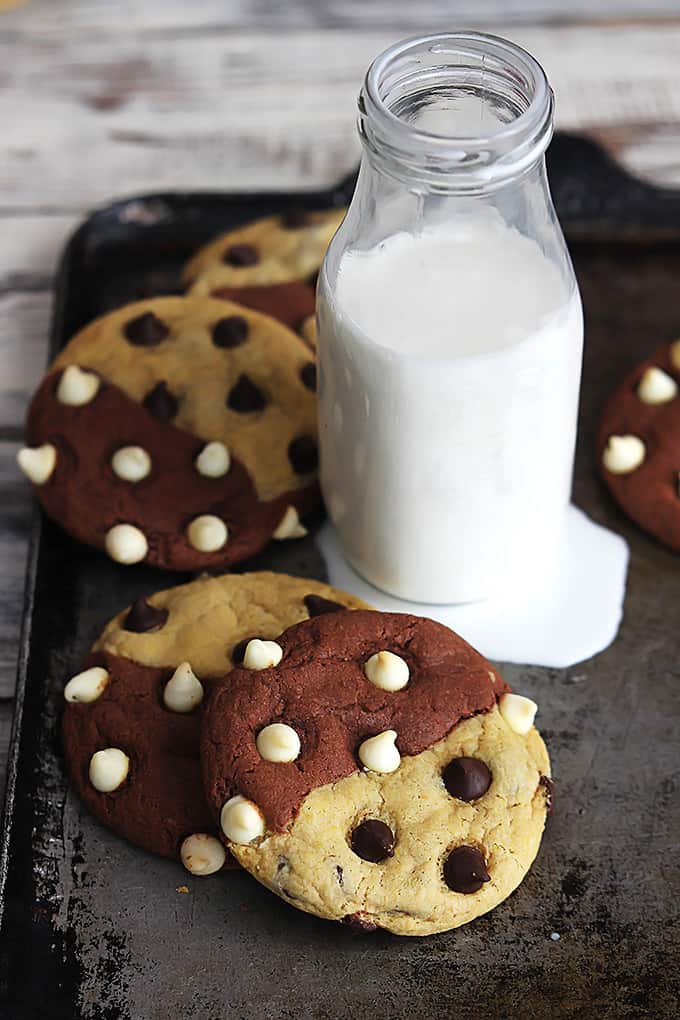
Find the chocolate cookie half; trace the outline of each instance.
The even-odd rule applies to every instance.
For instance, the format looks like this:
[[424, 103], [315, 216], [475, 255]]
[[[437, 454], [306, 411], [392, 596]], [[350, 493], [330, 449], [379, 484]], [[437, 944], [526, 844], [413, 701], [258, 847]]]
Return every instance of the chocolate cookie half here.
[[203, 793], [199, 756], [200, 721], [216, 681], [242, 660], [251, 638], [264, 644], [286, 627], [319, 612], [334, 612], [363, 607], [363, 602], [320, 582], [263, 572], [201, 579], [136, 601], [108, 624], [79, 671], [66, 685], [63, 736], [65, 759], [75, 789], [94, 816], [133, 844], [167, 857], [181, 857], [187, 868], [195, 874], [207, 874], [234, 863], [221, 844]]
[[550, 760], [533, 723], [536, 704], [513, 693], [485, 659], [449, 629], [429, 620], [407, 615], [359, 611], [324, 615], [296, 625], [281, 635], [266, 662], [245, 664], [216, 685], [203, 722], [202, 753], [207, 796], [226, 843], [238, 861], [260, 881], [296, 908], [365, 928], [381, 927], [398, 934], [423, 935], [456, 927], [495, 907], [519, 885], [538, 851], [547, 813], [546, 786]]

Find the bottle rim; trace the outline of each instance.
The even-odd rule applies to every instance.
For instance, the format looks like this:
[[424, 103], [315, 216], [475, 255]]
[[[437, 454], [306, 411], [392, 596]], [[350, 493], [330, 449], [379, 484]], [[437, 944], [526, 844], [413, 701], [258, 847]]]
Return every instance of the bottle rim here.
[[[488, 33], [462, 31], [412, 37], [393, 44], [376, 57], [368, 68], [359, 98], [359, 131], [364, 145], [392, 176], [420, 177], [424, 184], [456, 186], [464, 178], [490, 184], [518, 175], [542, 155], [552, 136], [554, 98], [543, 67], [529, 52], [511, 41]], [[389, 103], [389, 87], [407, 88], [410, 80], [416, 85], [423, 82], [416, 71], [404, 72], [409, 60], [415, 65], [419, 54], [439, 54], [444, 57], [444, 63], [423, 69], [432, 85], [438, 75], [440, 84], [457, 69], [459, 79], [469, 72], [471, 86], [486, 74], [503, 75], [522, 99], [522, 107], [506, 122], [499, 121], [493, 130], [477, 133], [443, 134], [420, 127], [394, 112]], [[467, 60], [468, 64], [445, 64], [446, 53]]]

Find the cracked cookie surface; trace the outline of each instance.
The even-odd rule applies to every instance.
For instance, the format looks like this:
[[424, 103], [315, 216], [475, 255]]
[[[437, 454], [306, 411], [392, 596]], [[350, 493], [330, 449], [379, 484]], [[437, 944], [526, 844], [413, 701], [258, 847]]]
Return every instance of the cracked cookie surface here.
[[[536, 729], [524, 738], [512, 733], [496, 708], [460, 723], [449, 735], [418, 755], [403, 758], [399, 770], [386, 776], [364, 771], [312, 791], [288, 831], [269, 835], [260, 847], [231, 845], [235, 858], [262, 883], [297, 908], [334, 920], [347, 919], [364, 927], [376, 926], [401, 935], [426, 935], [460, 926], [494, 908], [520, 884], [538, 852], [546, 817], [546, 799], [539, 778], [550, 770], [546, 749]], [[463, 755], [483, 759], [494, 777], [488, 791], [474, 803], [465, 803], [448, 795], [441, 773], [452, 760]], [[481, 850], [490, 879], [472, 894], [448, 889], [442, 874], [449, 852], [460, 845]], [[350, 834], [367, 818], [383, 820], [394, 834], [394, 854], [378, 864], [363, 860], [351, 849]]]

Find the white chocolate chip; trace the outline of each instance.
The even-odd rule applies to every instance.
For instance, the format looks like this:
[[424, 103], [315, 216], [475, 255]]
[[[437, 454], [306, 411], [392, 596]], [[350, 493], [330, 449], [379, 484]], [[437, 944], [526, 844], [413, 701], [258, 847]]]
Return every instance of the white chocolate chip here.
[[395, 692], [401, 690], [409, 683], [409, 667], [403, 658], [389, 651], [381, 651], [371, 656], [364, 665], [364, 672], [368, 680], [378, 688], [390, 692]]
[[163, 700], [167, 709], [178, 713], [189, 713], [200, 705], [204, 696], [203, 686], [194, 673], [189, 663], [185, 661], [178, 666], [165, 686], [163, 693]]
[[206, 444], [195, 460], [195, 466], [200, 475], [211, 478], [216, 478], [224, 476], [228, 472], [230, 465], [230, 455], [226, 446], [221, 441], [213, 441]]
[[94, 666], [75, 675], [69, 680], [64, 689], [64, 696], [66, 701], [76, 703], [89, 703], [97, 700], [105, 690], [110, 680], [110, 673], [102, 667]]
[[48, 443], [35, 448], [26, 447], [17, 452], [17, 464], [30, 481], [36, 485], [42, 485], [49, 479], [56, 465], [57, 455], [56, 447]]
[[107, 533], [105, 540], [105, 547], [108, 554], [114, 561], [124, 564], [131, 564], [143, 561], [148, 551], [148, 544], [145, 536], [139, 528], [129, 524], [118, 524], [111, 528]]
[[538, 706], [533, 700], [513, 693], [504, 693], [499, 700], [499, 711], [504, 720], [513, 731], [521, 735], [526, 735], [533, 725]]
[[633, 435], [625, 435], [621, 436], [611, 435], [602, 456], [604, 468], [615, 474], [623, 474], [631, 472], [641, 465], [645, 458], [645, 446], [642, 440]]
[[130, 761], [128, 756], [118, 748], [108, 748], [94, 753], [90, 761], [89, 772], [89, 778], [93, 787], [101, 793], [110, 793], [119, 788], [125, 780], [128, 774]]
[[57, 389], [57, 398], [61, 403], [72, 406], [81, 406], [90, 402], [98, 392], [100, 385], [100, 378], [92, 372], [83, 370], [76, 365], [69, 365], [64, 371], [60, 379]]
[[387, 730], [364, 741], [359, 748], [359, 758], [366, 769], [379, 773], [390, 773], [396, 771], [400, 764], [401, 758], [395, 744], [397, 733], [393, 730]]
[[273, 539], [282, 540], [298, 538], [306, 536], [308, 532], [307, 528], [300, 522], [298, 511], [294, 506], [290, 505], [287, 508], [281, 520], [273, 534]]
[[301, 746], [299, 736], [293, 728], [285, 724], [279, 723], [273, 723], [263, 728], [258, 735], [256, 741], [257, 750], [262, 758], [267, 761], [279, 763], [286, 763], [294, 761], [299, 755]]
[[137, 482], [147, 477], [151, 470], [151, 459], [146, 450], [139, 446], [126, 446], [118, 449], [112, 456], [111, 465], [115, 474], [122, 479], [131, 482]]
[[228, 535], [227, 527], [219, 517], [208, 514], [198, 516], [192, 520], [187, 529], [187, 537], [192, 547], [198, 551], [208, 553], [217, 551], [223, 548], [227, 541]]
[[261, 670], [273, 667], [279, 664], [282, 658], [283, 651], [280, 645], [273, 641], [268, 641], [255, 638], [249, 641], [244, 653], [243, 664], [247, 669]]
[[220, 870], [224, 865], [226, 858], [226, 850], [220, 841], [214, 836], [204, 833], [194, 833], [183, 840], [180, 850], [180, 857], [183, 865], [192, 875], [203, 876], [210, 875]]
[[220, 823], [223, 834], [231, 841], [240, 844], [247, 844], [264, 835], [265, 827], [263, 815], [257, 805], [238, 794], [223, 804], [220, 815]]
[[655, 405], [664, 403], [674, 399], [678, 392], [678, 386], [672, 377], [657, 367], [653, 366], [647, 369], [643, 374], [638, 385], [637, 392], [639, 399], [646, 404]]

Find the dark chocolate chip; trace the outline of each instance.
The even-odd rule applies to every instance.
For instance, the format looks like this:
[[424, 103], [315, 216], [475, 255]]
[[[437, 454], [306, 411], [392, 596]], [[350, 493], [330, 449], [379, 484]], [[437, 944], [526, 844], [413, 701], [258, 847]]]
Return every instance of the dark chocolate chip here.
[[314, 594], [309, 594], [304, 597], [304, 604], [308, 611], [310, 617], [314, 617], [328, 613], [336, 612], [346, 609], [346, 607], [337, 602], [322, 597]]
[[394, 855], [395, 838], [393, 832], [387, 824], [377, 819], [367, 819], [355, 828], [351, 835], [351, 850], [364, 860], [374, 863], [378, 863]]
[[124, 327], [124, 334], [129, 343], [137, 346], [148, 347], [159, 345], [169, 334], [169, 327], [152, 312], [147, 312], [127, 322]]
[[316, 390], [317, 375], [316, 364], [313, 362], [307, 362], [302, 368], [300, 372], [300, 377], [302, 382], [305, 387], [312, 391]]
[[165, 382], [161, 381], [144, 397], [143, 405], [149, 412], [153, 416], [161, 421], [168, 421], [176, 415], [178, 410], [178, 401], [168, 388]]
[[225, 252], [223, 256], [223, 261], [234, 266], [242, 267], [256, 264], [260, 258], [258, 250], [254, 246], [247, 244], [237, 244], [229, 247]]
[[539, 785], [544, 788], [547, 813], [549, 814], [552, 812], [554, 800], [554, 782], [552, 778], [542, 774], [539, 780]]
[[336, 865], [336, 873], [338, 884], [342, 887], [343, 885], [344, 871], [341, 865]]
[[358, 913], [346, 915], [340, 920], [342, 924], [348, 927], [353, 931], [359, 933], [371, 933], [377, 930], [378, 926], [374, 923], [365, 919]]
[[443, 771], [443, 780], [448, 792], [452, 797], [465, 801], [472, 801], [477, 799], [487, 792], [492, 780], [492, 775], [487, 765], [479, 759], [470, 757], [461, 757], [451, 761]]
[[285, 229], [299, 229], [306, 226], [309, 222], [309, 215], [306, 210], [299, 208], [292, 208], [281, 215], [281, 226]]
[[288, 448], [288, 457], [294, 471], [298, 474], [304, 475], [315, 471], [318, 465], [318, 453], [316, 441], [312, 436], [301, 436], [292, 440]]
[[132, 605], [123, 623], [123, 630], [139, 633], [143, 633], [158, 630], [164, 626], [169, 614], [167, 609], [154, 607], [142, 597], [138, 597]]
[[247, 321], [243, 316], [237, 315], [233, 315], [222, 318], [214, 325], [212, 333], [213, 344], [221, 348], [233, 348], [242, 344], [246, 341], [248, 334], [248, 325]]
[[453, 891], [465, 894], [471, 894], [479, 890], [490, 878], [483, 855], [476, 847], [462, 845], [452, 850], [445, 861], [444, 868], [444, 879], [448, 887]]
[[261, 410], [266, 406], [267, 402], [266, 398], [259, 388], [251, 381], [247, 375], [242, 374], [229, 393], [227, 400], [227, 406], [238, 413], [247, 413]]
[[254, 635], [241, 640], [236, 643], [232, 650], [231, 655], [232, 661], [235, 665], [239, 665], [243, 663], [245, 653], [247, 646], [251, 640], [253, 640], [259, 637], [259, 635]]

